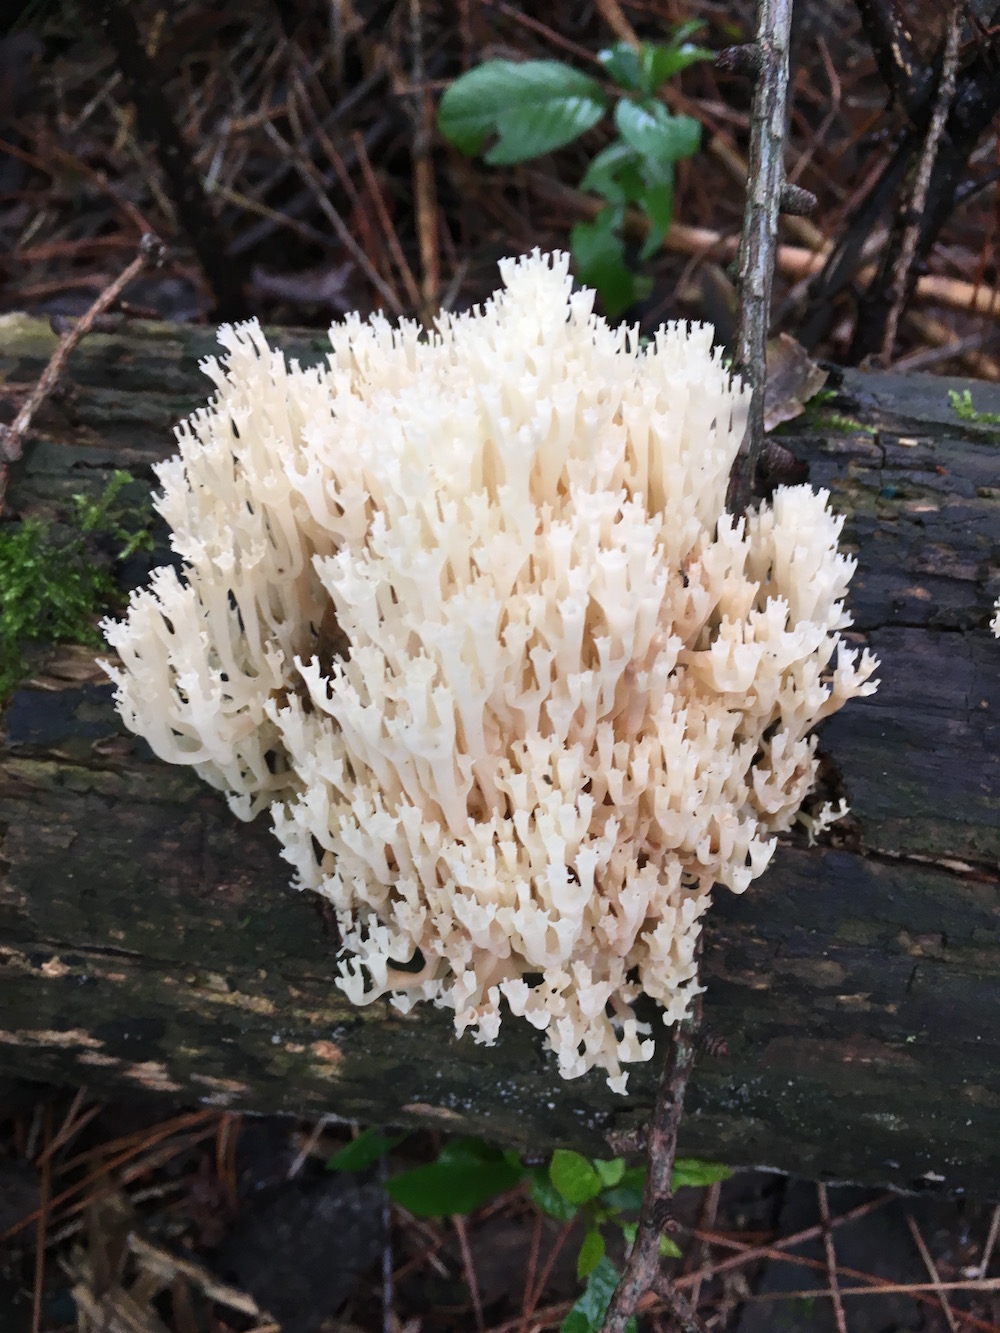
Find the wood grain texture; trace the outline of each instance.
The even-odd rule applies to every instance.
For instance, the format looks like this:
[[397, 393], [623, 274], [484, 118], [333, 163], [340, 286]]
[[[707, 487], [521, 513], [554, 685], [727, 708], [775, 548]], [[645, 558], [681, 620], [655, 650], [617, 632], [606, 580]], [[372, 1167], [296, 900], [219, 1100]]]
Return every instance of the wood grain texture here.
[[[705, 937], [706, 1025], [729, 1039], [729, 1059], [698, 1061], [680, 1151], [836, 1178], [1000, 1191], [1000, 646], [985, 628], [1000, 585], [1000, 448], [996, 432], [958, 421], [946, 400], [952, 380], [849, 373], [837, 408], [878, 431], [817, 425], [783, 437], [847, 516], [845, 541], [860, 557], [851, 599], [858, 635], [882, 657], [880, 693], [848, 707], [822, 731], [831, 786], [846, 791], [853, 815], [814, 849], [796, 832], [782, 843], [771, 869], [742, 899], [720, 890]], [[317, 898], [292, 892], [266, 820], [239, 825], [220, 798], [180, 769], [162, 765], [119, 727], [103, 680], [86, 651], [60, 647], [40, 661], [37, 676], [14, 695], [0, 731], [0, 1073], [114, 1089], [145, 1089], [240, 1108], [334, 1114], [370, 1122], [426, 1123], [535, 1147], [569, 1144], [604, 1155], [648, 1115], [659, 1061], [632, 1070], [630, 1098], [615, 1097], [598, 1074], [564, 1084], [528, 1026], [508, 1020], [494, 1049], [454, 1038], [447, 1014], [423, 1007], [404, 1019], [382, 1003], [355, 1010], [333, 986], [335, 941]], [[116, 465], [148, 478], [150, 464], [172, 451], [171, 423], [206, 396], [196, 361], [214, 346], [206, 331], [143, 324], [91, 338], [74, 354], [61, 398], [45, 407], [12, 479], [9, 512], [53, 514], [72, 492], [97, 487]], [[36, 377], [55, 340], [45, 325], [19, 317], [0, 318], [0, 393], [7, 397]], [[282, 331], [280, 344], [306, 359], [319, 356], [322, 338]], [[981, 411], [1000, 411], [1000, 389], [978, 385], [972, 397]]]

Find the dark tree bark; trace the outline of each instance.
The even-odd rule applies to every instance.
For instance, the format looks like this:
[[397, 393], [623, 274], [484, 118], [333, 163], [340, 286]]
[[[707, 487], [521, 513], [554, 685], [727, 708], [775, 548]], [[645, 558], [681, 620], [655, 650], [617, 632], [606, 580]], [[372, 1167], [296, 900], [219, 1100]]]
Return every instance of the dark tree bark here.
[[[880, 693], [847, 708], [822, 731], [828, 788], [847, 793], [853, 814], [814, 849], [796, 832], [783, 842], [768, 873], [741, 899], [721, 890], [708, 922], [704, 955], [705, 1025], [728, 1039], [729, 1058], [697, 1062], [680, 1151], [834, 1177], [1000, 1191], [1000, 645], [985, 628], [1000, 587], [1000, 449], [995, 431], [958, 421], [946, 399], [954, 380], [847, 373], [838, 410], [878, 430], [817, 424], [785, 439], [847, 516], [845, 539], [860, 559], [850, 599], [857, 633], [882, 657]], [[91, 651], [61, 647], [44, 656], [35, 677], [12, 696], [0, 737], [0, 1074], [88, 1084], [93, 1089], [145, 1088], [241, 1108], [333, 1113], [369, 1122], [429, 1123], [535, 1147], [566, 1143], [607, 1155], [647, 1118], [662, 1057], [632, 1071], [630, 1098], [613, 1096], [598, 1075], [564, 1084], [528, 1025], [509, 1020], [495, 1049], [453, 1038], [447, 1014], [423, 1007], [405, 1019], [383, 1004], [353, 1009], [333, 986], [335, 943], [316, 898], [292, 893], [266, 821], [238, 824], [220, 798], [181, 769], [162, 765], [120, 727]], [[43, 407], [12, 476], [8, 513], [47, 513], [118, 466], [147, 477], [150, 463], [172, 451], [171, 424], [207, 394], [195, 364], [213, 345], [207, 331], [135, 324], [114, 335], [93, 334], [72, 355], [62, 398]], [[35, 381], [55, 342], [44, 323], [8, 316], [0, 325], [0, 396]], [[278, 341], [304, 359], [321, 354], [321, 336], [283, 334]], [[983, 385], [973, 395], [980, 410], [1000, 412], [1000, 389]]]

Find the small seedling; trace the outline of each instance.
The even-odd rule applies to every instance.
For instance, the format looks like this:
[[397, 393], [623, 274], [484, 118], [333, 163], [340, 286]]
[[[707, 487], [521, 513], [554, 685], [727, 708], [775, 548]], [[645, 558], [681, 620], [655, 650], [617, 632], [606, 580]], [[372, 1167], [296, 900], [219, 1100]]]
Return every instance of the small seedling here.
[[959, 393], [953, 389], [948, 391], [949, 404], [959, 419], [973, 424], [1000, 427], [1000, 413], [981, 412], [976, 410], [972, 403], [970, 390], [966, 389]]
[[[570, 232], [570, 246], [578, 279], [598, 290], [610, 319], [650, 293], [652, 280], [629, 269], [625, 256], [624, 227], [626, 208], [634, 204], [647, 216], [648, 232], [638, 258], [645, 263], [657, 249], [673, 221], [674, 163], [698, 152], [702, 126], [692, 117], [672, 114], [657, 95], [662, 86], [687, 66], [713, 58], [715, 53], [688, 40], [703, 24], [693, 20], [676, 27], [668, 43], [642, 43], [639, 51], [623, 41], [601, 52], [598, 58], [617, 89], [617, 97], [609, 98], [601, 82], [559, 61], [488, 61], [455, 80], [440, 102], [438, 125], [445, 137], [466, 155], [482, 154], [489, 165], [507, 165], [531, 160], [569, 144], [597, 125], [611, 108], [617, 136], [593, 158], [579, 185], [605, 202], [592, 221], [577, 223]], [[496, 140], [483, 152], [490, 137]]]
[[[504, 1191], [527, 1180], [533, 1201], [542, 1212], [565, 1224], [580, 1218], [585, 1228], [577, 1259], [577, 1275], [586, 1286], [561, 1326], [561, 1333], [598, 1333], [620, 1274], [607, 1254], [603, 1228], [619, 1228], [628, 1244], [634, 1242], [645, 1179], [645, 1166], [628, 1167], [624, 1158], [590, 1159], [574, 1151], [557, 1148], [546, 1166], [526, 1167], [515, 1152], [501, 1150], [473, 1137], [448, 1142], [434, 1161], [390, 1177], [385, 1187], [394, 1201], [418, 1217], [443, 1217], [471, 1212]], [[327, 1166], [337, 1170], [363, 1170], [400, 1142], [403, 1136], [388, 1138], [370, 1128], [332, 1157]], [[728, 1167], [695, 1159], [679, 1159], [674, 1163], [673, 1188], [708, 1185], [732, 1175]], [[679, 1258], [681, 1252], [668, 1236], [660, 1241], [661, 1255]]]

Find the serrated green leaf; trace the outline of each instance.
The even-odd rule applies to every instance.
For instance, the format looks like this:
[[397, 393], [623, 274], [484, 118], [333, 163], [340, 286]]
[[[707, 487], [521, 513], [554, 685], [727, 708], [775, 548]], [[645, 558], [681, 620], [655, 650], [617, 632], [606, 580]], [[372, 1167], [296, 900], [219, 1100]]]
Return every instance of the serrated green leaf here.
[[623, 1177], [626, 1169], [625, 1158], [618, 1157], [610, 1160], [593, 1160], [592, 1165], [601, 1179], [602, 1187], [609, 1188], [618, 1185]]
[[585, 1235], [579, 1251], [577, 1262], [577, 1275], [580, 1280], [587, 1278], [605, 1255], [605, 1241], [596, 1226], [591, 1226]]
[[553, 1154], [549, 1169], [550, 1180], [555, 1189], [569, 1202], [577, 1205], [582, 1204], [594, 1198], [600, 1193], [602, 1186], [601, 1178], [591, 1162], [580, 1154], [570, 1150], [556, 1149]]
[[625, 264], [623, 243], [613, 224], [602, 221], [606, 214], [614, 214], [616, 210], [607, 207], [593, 222], [576, 224], [570, 231], [570, 244], [577, 275], [586, 284], [595, 287], [601, 297], [608, 318], [613, 320], [637, 300], [642, 299], [651, 289], [651, 279], [634, 276]]
[[682, 1158], [675, 1161], [673, 1171], [672, 1185], [674, 1190], [684, 1187], [701, 1187], [729, 1179], [733, 1173], [732, 1168], [723, 1164], [704, 1161], [694, 1158]]
[[352, 1141], [344, 1146], [327, 1161], [327, 1169], [342, 1171], [362, 1171], [371, 1165], [386, 1153], [403, 1141], [405, 1134], [386, 1136], [373, 1128], [368, 1128]]
[[442, 133], [465, 154], [479, 153], [489, 135], [498, 134], [498, 140], [485, 155], [485, 161], [495, 165], [524, 161], [562, 147], [595, 125], [607, 109], [604, 91], [596, 80], [558, 61], [537, 61], [517, 62], [499, 60], [486, 62], [458, 78], [441, 98], [437, 122]]
[[388, 1193], [400, 1205], [416, 1215], [429, 1217], [468, 1213], [502, 1192], [514, 1186], [524, 1176], [524, 1169], [507, 1161], [502, 1152], [476, 1139], [464, 1139], [445, 1145], [436, 1161], [394, 1177], [387, 1182]]
[[630, 90], [637, 90], [639, 86], [639, 54], [629, 42], [621, 41], [598, 53], [598, 58], [609, 77], [621, 87]]
[[[674, 39], [670, 44], [643, 43], [639, 61], [638, 86], [648, 96], [654, 95], [664, 83], [690, 65], [715, 58], [715, 52], [682, 40]], [[699, 22], [694, 27], [702, 26]]]
[[700, 144], [701, 127], [699, 122], [690, 117], [672, 115], [662, 103], [653, 99], [647, 99], [640, 103], [623, 98], [615, 107], [615, 123], [622, 137], [643, 157], [659, 163], [671, 163], [696, 153]]
[[609, 1259], [605, 1257], [600, 1259], [590, 1274], [584, 1291], [562, 1323], [560, 1333], [599, 1333], [606, 1313], [619, 1278], [619, 1274]]

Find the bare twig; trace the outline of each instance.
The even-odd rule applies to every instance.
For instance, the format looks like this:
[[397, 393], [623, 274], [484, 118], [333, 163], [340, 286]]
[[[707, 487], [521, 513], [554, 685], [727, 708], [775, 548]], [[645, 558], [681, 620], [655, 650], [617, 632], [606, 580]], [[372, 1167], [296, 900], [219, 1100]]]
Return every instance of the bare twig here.
[[482, 1307], [472, 1254], [470, 1248], [464, 1219], [461, 1214], [455, 1214], [452, 1218], [458, 1239], [469, 1293], [473, 1309], [477, 1333], [484, 1333], [485, 1326]]
[[[938, 1295], [946, 1291], [970, 1291], [983, 1294], [1000, 1292], [1000, 1278], [983, 1279], [971, 1279], [950, 1281], [895, 1283], [878, 1280], [877, 1285], [839, 1287], [840, 1296], [860, 1296], [876, 1294], [880, 1296], [897, 1295]], [[785, 1290], [749, 1295], [744, 1299], [748, 1302], [803, 1300], [823, 1297], [830, 1298], [832, 1294], [829, 1288], [812, 1288], [790, 1291]], [[958, 1311], [959, 1317], [967, 1318], [966, 1312]], [[791, 1260], [797, 1257], [788, 1256]]]
[[750, 49], [757, 52], [751, 64], [758, 67], [752, 109], [746, 204], [739, 251], [739, 306], [733, 359], [734, 369], [750, 383], [753, 392], [747, 433], [731, 471], [727, 505], [731, 513], [741, 514], [753, 499], [757, 465], [764, 438], [764, 386], [766, 371], [766, 346], [777, 244], [778, 219], [785, 176], [783, 156], [788, 75], [788, 55], [792, 0], [759, 0], [757, 39]]
[[994, 1209], [987, 1238], [977, 1270], [978, 1278], [984, 1278], [988, 1269], [1000, 1227], [1000, 1205], [997, 1205]]
[[671, 1223], [672, 1174], [685, 1093], [693, 1067], [701, 1018], [700, 996], [693, 1000], [690, 1014], [679, 1024], [670, 1042], [666, 1063], [659, 1082], [653, 1116], [648, 1132], [647, 1169], [637, 1233], [623, 1273], [608, 1308], [602, 1333], [624, 1333], [641, 1297], [652, 1288], [668, 1304], [675, 1319], [685, 1333], [704, 1333], [704, 1326], [688, 1302], [671, 1282], [660, 1280], [660, 1237]]
[[926, 94], [925, 73], [914, 51], [912, 35], [907, 26], [902, 9], [894, 4], [886, 4], [884, 0], [856, 0], [856, 5], [872, 47], [880, 73], [892, 96], [896, 97], [910, 116], [918, 110]]
[[959, 1333], [955, 1317], [950, 1304], [944, 1292], [940, 1290], [941, 1286], [940, 1275], [912, 1213], [907, 1212], [906, 1219], [908, 1227], [930, 1277], [938, 1292], [942, 1308], [951, 1333]]
[[361, 269], [392, 312], [398, 316], [403, 315], [403, 309], [395, 292], [374, 268], [348, 227], [328, 197], [322, 175], [311, 160], [304, 159], [292, 144], [285, 140], [273, 125], [268, 123], [263, 128], [278, 150], [291, 160], [297, 173], [313, 194], [315, 201], [333, 228], [341, 243]]
[[536, 1308], [544, 1292], [559, 1254], [562, 1250], [574, 1226], [574, 1219], [570, 1219], [561, 1228], [554, 1241], [542, 1270], [536, 1281], [529, 1299], [527, 1292], [521, 1318], [523, 1327], [537, 1327], [540, 1315]]
[[823, 1244], [837, 1333], [847, 1333], [847, 1323], [839, 1288], [837, 1274], [837, 1262], [834, 1242], [830, 1224], [830, 1214], [827, 1187], [821, 1181], [817, 1186], [818, 1205], [822, 1227]]
[[115, 280], [103, 289], [90, 308], [61, 338], [50, 360], [10, 426], [0, 425], [0, 513], [2, 513], [8, 480], [8, 464], [21, 458], [24, 440], [36, 412], [55, 387], [74, 348], [93, 327], [98, 317], [112, 305], [137, 275], [147, 267], [157, 267], [162, 263], [165, 252], [162, 242], [150, 232], [141, 237], [138, 255]]
[[882, 363], [887, 366], [891, 361], [899, 325], [911, 285], [911, 274], [925, 217], [928, 191], [939, 145], [955, 93], [961, 23], [962, 0], [952, 0], [951, 10], [940, 77], [932, 116], [914, 178], [907, 222], [888, 293], [891, 303], [884, 328], [881, 352]]
[[193, 164], [191, 150], [184, 141], [162, 91], [162, 81], [137, 29], [133, 8], [123, 0], [86, 0], [86, 13], [112, 44], [134, 104], [139, 131], [152, 145], [166, 181], [177, 220], [190, 239], [215, 302], [218, 317], [229, 320], [244, 318], [248, 312], [241, 282], [228, 254], [223, 228], [213, 212], [201, 180]]
[[[802, 1262], [810, 1266], [820, 1266], [819, 1261], [807, 1260], [784, 1252], [816, 1238], [822, 1234], [822, 1224], [817, 1224], [764, 1245], [747, 1245], [724, 1235], [695, 1233], [701, 1239], [710, 1240], [713, 1245], [736, 1250], [729, 1258], [715, 1261], [709, 1266], [675, 1280], [678, 1287], [692, 1286], [698, 1279], [709, 1279], [765, 1258], [776, 1258], [781, 1261]], [[866, 1202], [831, 1220], [829, 1226], [833, 1229], [866, 1216], [889, 1203], [896, 1197], [892, 1193], [887, 1193]]]
[[51, 1158], [48, 1152], [53, 1138], [53, 1124], [52, 1109], [49, 1105], [45, 1111], [45, 1146], [41, 1163], [40, 1198], [36, 1226], [36, 1244], [32, 1310], [31, 1333], [40, 1333], [41, 1326], [45, 1268], [46, 1232], [48, 1227], [51, 1198]]
[[[696, 1272], [696, 1279], [691, 1289], [690, 1302], [696, 1310], [699, 1303], [702, 1283], [701, 1270], [711, 1263], [711, 1250], [709, 1242], [699, 1239], [689, 1251], [685, 1261], [685, 1272]], [[714, 1182], [707, 1190], [698, 1225], [699, 1231], [711, 1231], [715, 1224], [721, 1195], [721, 1182]]]

